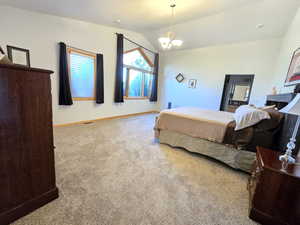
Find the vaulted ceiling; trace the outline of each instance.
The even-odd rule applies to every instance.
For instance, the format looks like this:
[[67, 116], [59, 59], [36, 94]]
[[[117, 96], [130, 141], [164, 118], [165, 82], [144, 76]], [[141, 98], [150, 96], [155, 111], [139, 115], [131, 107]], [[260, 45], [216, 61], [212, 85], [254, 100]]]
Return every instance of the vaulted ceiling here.
[[[193, 48], [230, 43], [278, 38], [283, 37], [294, 17], [300, 5], [300, 0], [261, 0], [257, 1], [247, 1], [252, 3], [238, 6], [207, 16], [181, 23], [177, 23], [174, 29], [178, 38], [184, 41], [182, 48]], [[145, 32], [147, 37], [152, 43], [157, 43], [157, 37], [166, 32], [169, 29], [165, 27], [157, 30]]]
[[[185, 41], [182, 48], [194, 48], [204, 46], [235, 42], [281, 37], [285, 33], [288, 26], [295, 14], [300, 4], [299, 0], [176, 0], [176, 13], [174, 29], [178, 37]], [[162, 34], [167, 31], [171, 21], [170, 0], [0, 0], [0, 4], [61, 16], [73, 18], [89, 22], [125, 28], [143, 33], [152, 43], [156, 47], [158, 47], [157, 38]], [[263, 28], [258, 29], [257, 24], [264, 24]], [[120, 23], [116, 22], [120, 19]]]

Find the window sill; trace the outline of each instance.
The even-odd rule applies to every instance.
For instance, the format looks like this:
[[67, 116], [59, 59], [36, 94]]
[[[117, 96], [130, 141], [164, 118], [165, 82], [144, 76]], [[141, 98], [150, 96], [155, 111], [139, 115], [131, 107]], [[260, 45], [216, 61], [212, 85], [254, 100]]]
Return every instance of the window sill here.
[[124, 99], [129, 100], [146, 100], [150, 98], [146, 97], [125, 97], [124, 95]]
[[96, 100], [96, 98], [92, 97], [81, 97], [83, 98], [79, 97], [81, 98], [71, 98], [75, 101], [89, 101]]

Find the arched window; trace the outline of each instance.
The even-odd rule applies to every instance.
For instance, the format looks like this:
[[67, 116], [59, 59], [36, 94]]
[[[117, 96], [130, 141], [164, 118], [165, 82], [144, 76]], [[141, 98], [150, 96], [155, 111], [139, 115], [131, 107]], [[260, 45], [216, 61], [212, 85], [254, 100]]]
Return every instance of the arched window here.
[[124, 97], [127, 99], [144, 99], [149, 97], [151, 93], [151, 89], [153, 77], [153, 67], [154, 67], [153, 63], [146, 54], [141, 48], [135, 48], [124, 53], [123, 58], [123, 79]]

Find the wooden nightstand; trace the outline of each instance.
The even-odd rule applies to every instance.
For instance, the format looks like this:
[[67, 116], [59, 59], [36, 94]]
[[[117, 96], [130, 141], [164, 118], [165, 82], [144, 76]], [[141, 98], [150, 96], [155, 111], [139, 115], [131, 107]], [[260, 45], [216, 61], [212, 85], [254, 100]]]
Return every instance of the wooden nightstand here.
[[287, 172], [281, 171], [281, 162], [277, 159], [280, 153], [267, 149], [261, 147], [257, 147], [257, 158], [254, 164], [252, 174], [249, 179], [248, 186], [250, 197], [249, 217], [254, 220], [264, 225], [300, 225], [300, 166], [293, 165], [289, 165]]

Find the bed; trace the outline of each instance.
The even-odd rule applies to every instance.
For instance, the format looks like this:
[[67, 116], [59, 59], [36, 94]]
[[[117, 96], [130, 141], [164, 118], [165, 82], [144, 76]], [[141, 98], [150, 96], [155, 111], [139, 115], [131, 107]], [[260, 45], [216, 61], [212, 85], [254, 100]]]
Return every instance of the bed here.
[[252, 126], [236, 131], [236, 122], [234, 118], [234, 113], [219, 111], [208, 110], [192, 107], [182, 107], [168, 110], [163, 110], [156, 119], [154, 130], [155, 130], [155, 136], [161, 144], [167, 144], [173, 147], [178, 147], [183, 148], [191, 152], [199, 153], [216, 159], [236, 169], [242, 170], [246, 172], [250, 172], [256, 153], [256, 146], [271, 147], [274, 139], [281, 127], [283, 117], [281, 113], [273, 109], [266, 109], [271, 118], [262, 121]]

